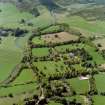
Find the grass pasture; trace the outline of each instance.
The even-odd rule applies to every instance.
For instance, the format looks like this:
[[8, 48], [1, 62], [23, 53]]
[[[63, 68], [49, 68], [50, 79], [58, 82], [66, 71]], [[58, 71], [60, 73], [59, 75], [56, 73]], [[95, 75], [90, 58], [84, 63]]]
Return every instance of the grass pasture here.
[[[8, 87], [2, 87], [1, 85], [0, 90], [0, 96], [8, 96], [10, 94], [17, 95], [15, 94], [20, 94], [26, 92], [32, 91], [36, 89], [37, 85], [38, 84], [34, 81], [36, 80], [35, 77], [34, 72], [33, 74], [32, 70], [28, 69], [23, 69], [19, 76], [11, 83], [8, 85], [6, 86]], [[28, 82], [32, 82], [33, 83], [28, 83]]]
[[46, 26], [48, 26], [52, 24], [53, 24], [53, 19], [50, 13], [47, 9], [48, 8], [42, 7], [44, 6], [39, 6], [40, 11], [39, 11], [41, 15], [39, 16], [38, 17], [38, 18], [33, 16], [33, 15], [28, 12], [24, 12], [19, 10], [16, 6], [10, 3], [0, 3], [0, 11], [1, 9], [0, 16], [0, 27], [9, 28], [16, 29], [18, 27], [24, 29], [31, 30], [35, 29], [31, 26], [26, 25], [28, 24], [20, 24], [20, 22], [23, 18], [26, 22], [27, 23], [34, 23], [32, 24], [36, 27], [35, 28], [43, 27], [42, 28]]
[[20, 84], [32, 81], [35, 81], [35, 76], [32, 70], [30, 69], [23, 69], [19, 76], [13, 81], [14, 82], [10, 84]]
[[0, 96], [8, 96], [10, 94], [14, 94], [12, 95], [19, 94], [20, 93], [21, 95], [21, 93], [31, 91], [36, 89], [37, 85], [34, 83], [30, 84], [28, 84], [15, 86], [5, 87], [0, 87]]
[[57, 21], [69, 24], [69, 26], [81, 29], [88, 31], [92, 33], [105, 33], [105, 29], [104, 31], [105, 26], [105, 24], [104, 26], [105, 22], [103, 21], [97, 21], [93, 23], [88, 22], [88, 21], [83, 18], [79, 16], [67, 16], [69, 17], [66, 16], [62, 18], [58, 18], [60, 19]]
[[33, 48], [32, 51], [33, 55], [38, 57], [43, 56], [47, 56], [49, 53], [49, 48]]
[[27, 28], [28, 30], [28, 27], [18, 23], [22, 20], [20, 19], [30, 20], [28, 19], [33, 18], [33, 16], [27, 12], [22, 12], [17, 9], [16, 6], [9, 3], [5, 3], [4, 5], [4, 3], [0, 3], [0, 8], [1, 12], [0, 13], [0, 26], [2, 27], [15, 29], [13, 28], [21, 27], [19, 28], [23, 27], [21, 28]]
[[83, 93], [87, 93], [89, 89], [88, 82], [88, 80], [79, 80], [79, 78], [75, 78], [71, 79], [68, 79], [67, 82], [70, 83], [70, 84], [72, 87], [78, 94]]
[[[78, 45], [70, 44], [66, 45], [58, 46], [55, 47], [57, 51], [62, 52], [66, 51], [66, 50], [68, 47], [70, 51], [71, 50], [74, 49], [78, 47]], [[81, 47], [82, 47], [82, 46], [81, 45]]]
[[59, 72], [63, 73], [66, 69], [67, 66], [62, 62], [60, 61], [57, 62], [53, 61], [43, 61], [41, 62], [40, 60], [39, 62], [35, 62], [34, 65], [38, 67], [38, 69], [48, 76], [52, 74], [57, 74], [55, 73]]
[[10, 73], [13, 68], [19, 63], [20, 63], [21, 60], [23, 55], [22, 56], [22, 52], [21, 49], [16, 46], [14, 38], [15, 37], [10, 36], [2, 38], [2, 43], [0, 45], [0, 72], [1, 76], [0, 77], [0, 81], [1, 81], [7, 77]]
[[33, 23], [36, 28], [42, 27], [40, 28], [42, 28], [53, 24], [54, 22], [53, 18], [50, 13], [47, 9], [46, 7], [40, 6], [39, 7], [40, 13], [41, 15], [37, 17], [39, 18], [35, 17], [37, 18], [32, 18], [28, 21], [32, 23]]
[[97, 95], [93, 97], [93, 101], [94, 101], [93, 105], [105, 105], [105, 97], [103, 96], [97, 96]]
[[87, 45], [83, 47], [85, 48], [85, 50], [93, 57], [93, 61], [97, 63], [98, 64], [104, 64], [105, 62], [105, 61], [101, 54], [96, 51], [96, 48], [92, 47], [88, 45]]
[[99, 93], [101, 92], [105, 92], [105, 74], [103, 73], [99, 73], [101, 74], [95, 75], [96, 87]]
[[37, 44], [44, 45], [45, 43], [43, 39], [41, 37], [37, 36], [38, 37], [34, 37], [32, 41], [33, 43], [37, 45]]
[[57, 32], [61, 30], [61, 29], [60, 25], [53, 25], [55, 26], [50, 26], [50, 27], [46, 29], [41, 32], [42, 34], [49, 33]]

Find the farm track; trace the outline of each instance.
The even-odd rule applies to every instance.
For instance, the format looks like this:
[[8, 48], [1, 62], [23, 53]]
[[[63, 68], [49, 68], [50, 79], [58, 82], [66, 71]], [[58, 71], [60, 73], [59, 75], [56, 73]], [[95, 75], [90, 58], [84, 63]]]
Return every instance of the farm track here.
[[15, 80], [20, 73], [21, 73], [22, 69], [20, 69], [22, 65], [20, 64], [19, 64], [15, 66], [10, 74], [5, 80], [0, 83], [0, 85], [3, 85], [8, 84]]

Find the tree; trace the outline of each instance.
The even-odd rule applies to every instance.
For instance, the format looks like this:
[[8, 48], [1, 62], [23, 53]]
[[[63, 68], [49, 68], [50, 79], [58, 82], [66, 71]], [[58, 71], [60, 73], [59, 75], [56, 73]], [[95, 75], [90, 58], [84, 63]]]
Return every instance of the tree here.
[[32, 15], [36, 17], [40, 15], [40, 14], [37, 8], [33, 8], [31, 11]]
[[25, 24], [27, 22], [23, 19], [22, 18], [20, 23], [22, 24]]
[[11, 98], [13, 98], [13, 94], [11, 92], [8, 96]]
[[1, 36], [0, 38], [0, 42], [2, 40]]
[[102, 46], [99, 42], [97, 45], [98, 47], [102, 47]]

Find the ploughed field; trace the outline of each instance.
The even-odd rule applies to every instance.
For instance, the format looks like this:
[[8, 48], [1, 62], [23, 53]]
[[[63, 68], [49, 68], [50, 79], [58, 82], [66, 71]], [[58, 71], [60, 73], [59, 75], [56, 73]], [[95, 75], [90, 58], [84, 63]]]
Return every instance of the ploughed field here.
[[[28, 105], [33, 103], [37, 103], [38, 105], [42, 105], [41, 102], [47, 105], [65, 105], [65, 103], [76, 105], [91, 105], [89, 104], [98, 105], [104, 105], [105, 88], [104, 84], [105, 78], [105, 69], [104, 64], [105, 66], [104, 45], [104, 34], [105, 32], [103, 23], [105, 22], [99, 21], [91, 23], [78, 16], [69, 17], [63, 16], [56, 22], [47, 9], [42, 6], [38, 8], [43, 8], [40, 10], [41, 16], [35, 17], [30, 13], [21, 11], [17, 9], [14, 5], [10, 4], [6, 4], [0, 3], [0, 32], [5, 29], [9, 29], [9, 32], [4, 36], [0, 36], [0, 105], [16, 105], [14, 104], [23, 105]], [[15, 32], [20, 32], [24, 32], [21, 36], [15, 36], [18, 34]], [[101, 34], [103, 41], [97, 38]], [[96, 33], [100, 34], [97, 37]], [[94, 35], [91, 37], [89, 36]]]

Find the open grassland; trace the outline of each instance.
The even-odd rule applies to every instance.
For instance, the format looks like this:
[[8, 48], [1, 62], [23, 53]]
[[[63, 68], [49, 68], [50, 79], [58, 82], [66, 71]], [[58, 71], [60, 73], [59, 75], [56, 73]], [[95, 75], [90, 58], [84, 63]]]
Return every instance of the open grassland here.
[[99, 73], [101, 74], [96, 75], [95, 78], [97, 90], [100, 92], [105, 92], [105, 84], [104, 86], [105, 82], [105, 74], [103, 73]]
[[83, 93], [87, 93], [89, 89], [88, 82], [88, 80], [79, 80], [79, 78], [75, 78], [67, 80], [68, 84], [69, 82], [72, 87], [78, 94]]
[[[19, 28], [34, 29], [30, 26], [25, 25], [18, 23], [22, 20], [20, 19], [25, 19], [26, 21], [30, 23], [30, 22], [34, 24], [35, 27], [42, 27], [52, 24], [54, 24], [55, 20], [54, 19], [50, 13], [45, 7], [41, 6], [38, 7], [40, 11], [39, 11], [41, 15], [37, 17], [35, 17], [31, 14], [26, 12], [20, 11], [13, 5], [8, 3], [5, 4], [1, 3], [0, 4], [0, 10], [1, 8], [2, 12], [0, 12], [0, 26], [3, 27], [14, 28], [21, 27]], [[81, 17], [77, 16], [70, 16], [72, 17], [66, 16], [60, 17], [60, 16], [59, 14], [59, 19], [55, 21], [57, 21], [61, 23], [66, 23], [70, 25], [72, 27], [80, 28], [81, 29], [92, 32], [99, 33], [105, 33], [104, 26], [105, 28], [105, 22], [103, 21], [96, 21], [93, 23], [91, 23], [87, 21]], [[54, 30], [58, 30], [59, 28], [58, 26], [54, 26], [56, 27], [49, 28], [43, 31], [44, 32], [48, 32], [48, 31], [50, 32]]]
[[97, 95], [93, 97], [93, 101], [94, 101], [93, 105], [104, 105], [105, 103], [105, 97], [103, 96], [99, 96]]
[[34, 17], [30, 14], [25, 12], [21, 12], [13, 5], [9, 3], [3, 4], [5, 3], [0, 3], [0, 11], [1, 9], [0, 16], [0, 26], [2, 27], [11, 28], [15, 28], [20, 27], [21, 29], [21, 27], [25, 28], [26, 27], [18, 23], [22, 20], [21, 19], [29, 20], [29, 19]]
[[32, 70], [30, 69], [23, 69], [19, 76], [13, 81], [14, 82], [10, 84], [18, 84], [27, 83], [33, 81], [31, 82], [35, 81], [35, 76]]
[[42, 34], [46, 33], [50, 33], [57, 32], [61, 29], [60, 25], [54, 25], [46, 29], [41, 32]]
[[27, 93], [28, 94], [23, 94], [17, 95], [11, 98], [10, 97], [0, 98], [0, 104], [3, 105], [12, 105], [16, 103], [18, 103], [20, 105], [24, 105], [24, 101], [23, 103], [24, 98], [32, 97], [31, 96], [35, 93], [31, 94]]
[[[66, 50], [68, 47], [70, 51], [71, 50], [74, 49], [78, 47], [78, 45], [70, 44], [66, 45], [58, 46], [55, 47], [57, 51], [62, 52], [66, 51]], [[83, 47], [82, 43], [81, 46], [82, 47]]]
[[83, 47], [85, 48], [85, 50], [93, 57], [93, 61], [97, 63], [97, 64], [101, 64], [105, 63], [105, 61], [101, 54], [95, 50], [97, 49], [88, 45], [87, 45]]
[[54, 22], [53, 18], [50, 13], [47, 9], [48, 8], [42, 7], [44, 6], [39, 6], [40, 13], [41, 15], [35, 18], [30, 19], [30, 22], [32, 22], [36, 28], [41, 27], [42, 28], [46, 26], [48, 26], [52, 24], [54, 24]]
[[19, 94], [26, 92], [35, 90], [37, 86], [35, 83], [30, 83], [32, 84], [27, 84], [14, 86], [6, 87], [0, 87], [0, 96], [8, 96], [9, 94], [13, 94], [13, 95], [17, 94], [21, 93]]
[[[45, 7], [41, 6], [38, 7], [40, 11], [39, 11], [41, 15], [37, 17], [35, 17], [31, 14], [26, 12], [19, 11], [14, 5], [7, 3], [6, 4], [0, 3], [0, 10], [1, 8], [2, 12], [0, 12], [0, 26], [2, 27], [15, 28], [19, 27], [21, 28], [32, 29], [32, 27], [18, 23], [22, 20], [20, 19], [24, 19], [28, 22], [32, 22], [33, 23], [35, 27], [42, 27], [52, 24], [54, 24], [55, 21], [54, 19], [51, 15], [50, 13]], [[104, 31], [105, 26], [105, 22], [103, 21], [96, 21], [91, 23], [87, 21], [81, 17], [77, 16], [66, 16], [60, 17], [60, 16], [59, 14], [59, 18], [60, 19], [56, 20], [57, 21], [61, 23], [66, 23], [70, 25], [72, 27], [80, 28], [81, 29], [92, 32], [99, 33], [105, 33], [105, 29]], [[58, 30], [59, 28], [60, 27], [56, 26], [55, 27], [44, 30], [43, 32], [53, 31], [54, 30]]]
[[32, 49], [32, 51], [33, 55], [38, 57], [43, 56], [47, 56], [49, 53], [49, 48], [36, 48]]
[[105, 33], [105, 29], [104, 31], [105, 26], [103, 25], [104, 23], [104, 21], [99, 21], [92, 23], [89, 22], [82, 18], [83, 17], [77, 16], [69, 16], [71, 17], [67, 16], [66, 18], [66, 16], [63, 18], [61, 18], [57, 21], [61, 22], [61, 21], [65, 23], [69, 24], [69, 26], [79, 28], [90, 32], [99, 33]]
[[13, 29], [18, 27], [24, 29], [30, 30], [35, 29], [31, 26], [26, 25], [28, 24], [20, 24], [20, 23], [23, 18], [26, 22], [27, 23], [32, 23], [36, 28], [41, 27], [47, 26], [48, 25], [53, 24], [53, 19], [50, 13], [45, 7], [41, 6], [39, 6], [40, 12], [41, 15], [37, 18], [38, 17], [35, 17], [31, 14], [27, 12], [20, 11], [20, 10], [16, 8], [16, 6], [9, 3], [5, 3], [4, 5], [4, 3], [0, 3], [0, 11], [1, 9], [0, 16], [0, 27], [11, 28]]
[[25, 95], [20, 95], [18, 96], [16, 96], [13, 98], [6, 97], [8, 98], [4, 97], [6, 98], [1, 98], [0, 100], [0, 104], [3, 105], [11, 105], [17, 103], [19, 103], [19, 105], [23, 105], [24, 104], [22, 100], [24, 100]]
[[0, 45], [0, 72], [1, 76], [0, 77], [0, 81], [6, 78], [10, 73], [13, 68], [19, 63], [20, 63], [20, 61], [22, 58], [22, 53], [21, 49], [16, 46], [15, 43], [15, 39], [14, 41], [15, 38], [11, 36], [12, 37], [8, 36], [10, 37], [6, 37], [2, 38], [2, 43]]

